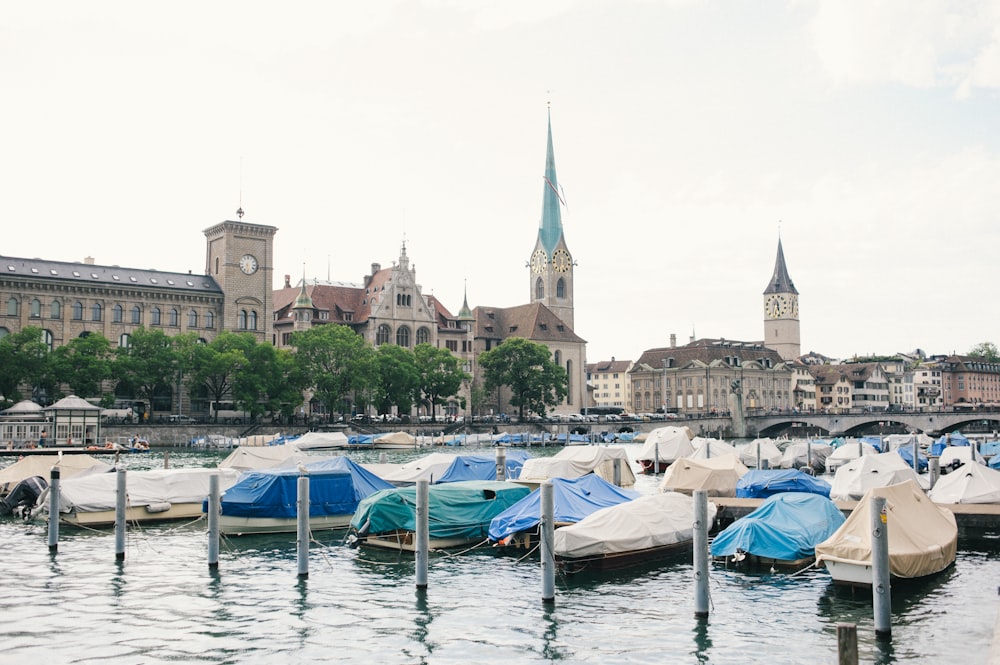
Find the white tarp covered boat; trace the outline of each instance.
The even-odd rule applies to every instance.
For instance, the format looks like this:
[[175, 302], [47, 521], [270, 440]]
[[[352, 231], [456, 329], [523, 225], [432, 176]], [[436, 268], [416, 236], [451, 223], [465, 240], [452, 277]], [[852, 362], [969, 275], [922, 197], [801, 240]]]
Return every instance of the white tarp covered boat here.
[[643, 445], [635, 460], [642, 466], [643, 473], [654, 473], [657, 465], [655, 460], [659, 460], [659, 470], [664, 470], [677, 459], [693, 454], [694, 448], [692, 442], [693, 434], [688, 427], [667, 426], [655, 428], [646, 435]]
[[[178, 468], [126, 472], [126, 521], [133, 522], [179, 519], [196, 519], [202, 515], [202, 503], [208, 496], [211, 475], [218, 475], [221, 493], [237, 482], [241, 472], [234, 469], [206, 468]], [[73, 477], [60, 482], [60, 521], [80, 525], [106, 525], [115, 523], [117, 495], [117, 473], [103, 473]], [[49, 505], [48, 492], [39, 497], [38, 508], [47, 515]]]
[[1000, 503], [1000, 472], [980, 464], [966, 462], [965, 464], [948, 474], [941, 477], [928, 494], [931, 500], [940, 504], [987, 504]]
[[709, 496], [734, 497], [739, 479], [748, 472], [748, 468], [741, 462], [737, 454], [702, 459], [682, 458], [670, 466], [665, 473], [659, 487], [661, 491], [673, 491], [691, 495], [695, 490], [705, 490]]
[[[690, 549], [693, 537], [694, 517], [694, 501], [692, 497], [673, 491], [659, 494], [642, 496], [630, 501], [598, 510], [578, 522], [555, 530], [553, 549], [557, 564], [567, 572], [608, 569], [648, 562]], [[715, 518], [716, 506], [709, 501], [707, 519], [710, 524]]]
[[419, 447], [417, 438], [405, 431], [398, 431], [384, 434], [373, 439], [373, 447], [377, 449], [413, 449]]
[[854, 440], [844, 443], [835, 449], [826, 459], [826, 472], [833, 473], [840, 467], [848, 463], [852, 460], [857, 459], [866, 455], [876, 455], [880, 453], [875, 447], [868, 443], [858, 440]]
[[219, 468], [228, 468], [243, 471], [257, 470], [295, 465], [299, 462], [306, 463], [317, 460], [317, 457], [306, 454], [293, 444], [257, 447], [239, 447], [235, 449], [223, 460], [218, 464]]
[[51, 475], [52, 467], [58, 465], [61, 478], [66, 479], [87, 472], [101, 473], [112, 470], [113, 466], [87, 454], [79, 453], [61, 455], [58, 459], [51, 456], [27, 456], [21, 459], [0, 471], [0, 497], [5, 496], [15, 485], [29, 477], [39, 476], [48, 481]]
[[758, 468], [758, 461], [760, 462], [761, 468], [765, 462], [769, 468], [777, 468], [780, 464], [782, 457], [782, 453], [773, 440], [769, 438], [759, 438], [752, 441], [745, 446], [738, 449], [741, 462], [749, 468]]
[[456, 454], [436, 452], [404, 464], [393, 467], [389, 465], [363, 465], [369, 470], [388, 482], [398, 486], [414, 484], [419, 480], [425, 479], [432, 483], [446, 472], [456, 458]]
[[301, 450], [329, 450], [344, 449], [349, 447], [348, 437], [342, 432], [337, 431], [335, 432], [307, 432], [294, 440], [294, 445]]
[[861, 586], [870, 586], [872, 582], [872, 522], [871, 513], [874, 497], [886, 497], [886, 519], [889, 547], [889, 564], [891, 576], [898, 578], [917, 578], [937, 573], [951, 565], [956, 559], [958, 529], [954, 515], [949, 509], [934, 504], [915, 481], [909, 480], [898, 484], [869, 489], [842, 526], [830, 537], [816, 546], [816, 560], [827, 567], [835, 582]]
[[538, 484], [550, 478], [576, 478], [592, 472], [609, 482], [614, 482], [614, 460], [619, 459], [621, 487], [632, 487], [635, 483], [636, 477], [629, 463], [625, 448], [610, 446], [571, 446], [550, 457], [531, 458], [525, 461], [518, 482], [525, 484]]
[[784, 448], [779, 466], [784, 469], [795, 469], [810, 468], [815, 472], [822, 472], [825, 468], [825, 461], [833, 452], [833, 446], [826, 442], [801, 440], [802, 441], [793, 441]]
[[830, 498], [835, 501], [859, 500], [870, 488], [887, 486], [911, 480], [923, 487], [927, 481], [916, 473], [896, 451], [863, 456], [850, 461], [836, 470], [831, 486]]
[[728, 455], [737, 455], [738, 451], [732, 444], [720, 439], [700, 437], [696, 437], [691, 440], [695, 451], [685, 457], [697, 459], [706, 459]]

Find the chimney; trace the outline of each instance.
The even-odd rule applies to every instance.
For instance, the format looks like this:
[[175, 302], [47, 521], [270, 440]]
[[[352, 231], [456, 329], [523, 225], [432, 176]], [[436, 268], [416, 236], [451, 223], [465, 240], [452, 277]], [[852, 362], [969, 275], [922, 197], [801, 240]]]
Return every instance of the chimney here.
[[676, 348], [676, 334], [670, 334], [670, 348]]
[[284, 288], [291, 288], [290, 279], [290, 275], [285, 273], [284, 278]]
[[373, 276], [378, 272], [380, 271], [381, 267], [379, 263], [372, 263], [371, 266], [371, 275]]
[[93, 265], [95, 264], [95, 260], [92, 256], [88, 256], [84, 258], [83, 263], [86, 265]]

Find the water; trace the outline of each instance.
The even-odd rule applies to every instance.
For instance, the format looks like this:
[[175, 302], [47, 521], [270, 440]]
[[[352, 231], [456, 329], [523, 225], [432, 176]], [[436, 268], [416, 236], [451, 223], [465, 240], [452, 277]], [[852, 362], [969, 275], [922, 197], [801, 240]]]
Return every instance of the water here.
[[[298, 580], [294, 534], [224, 539], [218, 573], [208, 570], [205, 522], [147, 527], [129, 531], [125, 562], [115, 562], [113, 532], [61, 528], [57, 554], [48, 552], [46, 525], [2, 521], [0, 535], [8, 561], [0, 607], [0, 663], [274, 663], [344, 660], [362, 663], [769, 663], [836, 663], [836, 623], [857, 623], [861, 663], [981, 663], [987, 660], [997, 609], [997, 586], [1000, 575], [1000, 538], [962, 540], [956, 565], [930, 581], [893, 588], [892, 642], [875, 641], [870, 595], [837, 589], [823, 569], [797, 575], [748, 575], [713, 566], [710, 586], [712, 609], [707, 623], [695, 620], [691, 561], [683, 558], [657, 566], [571, 580], [557, 578], [555, 604], [542, 604], [538, 558], [522, 560], [484, 548], [453, 556], [431, 554], [427, 593], [415, 590], [413, 557], [343, 547], [343, 532], [317, 532], [310, 551], [309, 578]], [[214, 466], [225, 453], [170, 450], [170, 466]], [[132, 469], [163, 466], [162, 452], [130, 457]], [[389, 462], [406, 461], [424, 453], [389, 451]], [[378, 450], [353, 453], [359, 461], [378, 461]], [[643, 476], [638, 489], [653, 492], [654, 480]], [[448, 449], [452, 452], [493, 454], [491, 449]], [[531, 449], [533, 455], [552, 454], [559, 449]]]

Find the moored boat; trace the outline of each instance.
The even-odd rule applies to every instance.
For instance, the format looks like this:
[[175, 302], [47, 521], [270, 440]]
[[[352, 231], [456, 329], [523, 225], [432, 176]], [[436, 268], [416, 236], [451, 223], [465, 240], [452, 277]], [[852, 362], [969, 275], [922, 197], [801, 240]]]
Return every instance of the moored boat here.
[[694, 436], [688, 427], [667, 426], [655, 428], [645, 436], [645, 440], [636, 460], [641, 466], [643, 473], [652, 474], [658, 470], [662, 472], [671, 464], [679, 458], [693, 455], [695, 450], [692, 440]]

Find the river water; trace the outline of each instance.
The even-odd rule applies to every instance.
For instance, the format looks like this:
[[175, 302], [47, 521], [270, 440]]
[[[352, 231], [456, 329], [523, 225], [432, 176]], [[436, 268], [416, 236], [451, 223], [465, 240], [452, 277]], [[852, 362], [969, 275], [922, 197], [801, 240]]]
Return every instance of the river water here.
[[[115, 561], [114, 532], [61, 528], [57, 553], [48, 551], [46, 524], [0, 521], [0, 541], [7, 558], [0, 607], [0, 663], [278, 663], [344, 661], [354, 663], [765, 663], [770, 664], [837, 663], [836, 623], [857, 623], [861, 663], [986, 663], [997, 613], [1000, 578], [1000, 537], [995, 533], [961, 541], [956, 565], [929, 581], [892, 588], [892, 641], [874, 639], [871, 595], [836, 588], [825, 571], [812, 569], [798, 575], [749, 575], [714, 566], [710, 583], [711, 605], [707, 622], [694, 618], [693, 566], [687, 559], [621, 572], [569, 579], [557, 577], [555, 603], [541, 602], [541, 574], [537, 557], [521, 560], [484, 547], [456, 555], [431, 554], [427, 592], [416, 591], [413, 557], [344, 547], [343, 532], [315, 532], [306, 579], [297, 578], [295, 534], [225, 538], [217, 572], [208, 569], [206, 524], [202, 522], [150, 526], [128, 531], [125, 562]], [[226, 453], [170, 449], [170, 466], [214, 466]], [[130, 458], [131, 469], [163, 466], [163, 450]], [[377, 452], [351, 452], [358, 462], [378, 461]], [[389, 452], [389, 462], [409, 461], [413, 452]], [[655, 492], [654, 479], [643, 477], [636, 489]], [[492, 454], [491, 448], [448, 449], [449, 452]], [[553, 454], [560, 449], [534, 449], [532, 455]]]

